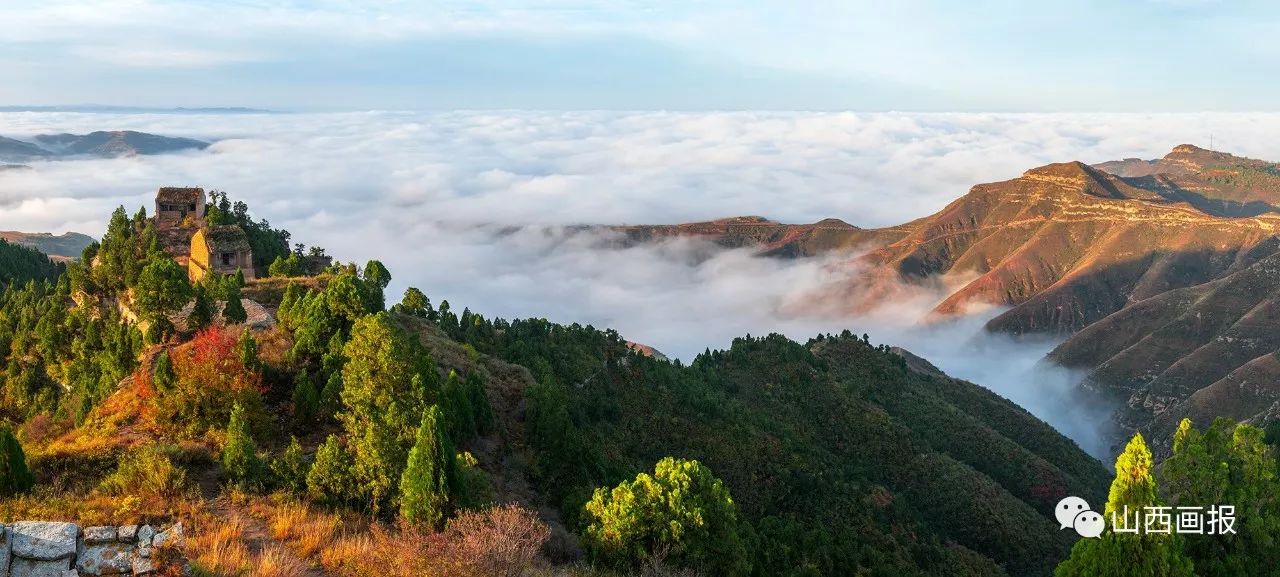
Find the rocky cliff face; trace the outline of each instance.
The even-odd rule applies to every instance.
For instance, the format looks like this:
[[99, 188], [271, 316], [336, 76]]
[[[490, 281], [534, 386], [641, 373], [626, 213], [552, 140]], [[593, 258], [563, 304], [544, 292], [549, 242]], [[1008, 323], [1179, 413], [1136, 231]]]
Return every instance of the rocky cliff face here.
[[1067, 339], [1049, 356], [1055, 362], [1090, 372], [1084, 386], [1123, 406], [1116, 419], [1122, 430], [1146, 429], [1162, 451], [1179, 419], [1191, 416], [1201, 427], [1218, 415], [1260, 423], [1280, 416], [1280, 332], [1273, 330], [1280, 321], [1280, 165], [1181, 144], [1161, 159], [1113, 161], [1093, 166], [1074, 161], [1033, 168], [1011, 181], [981, 184], [933, 215], [891, 229], [867, 230], [828, 220], [810, 225], [783, 225], [761, 219], [736, 219], [670, 227], [619, 227], [634, 242], [679, 235], [706, 236], [725, 246], [758, 245], [765, 254], [799, 256], [880, 245], [878, 249], [851, 257], [844, 263], [855, 277], [840, 295], [815, 295], [854, 311], [867, 310], [892, 297], [903, 285], [935, 283], [939, 275], [965, 279], [933, 311], [939, 318], [963, 313], [970, 305], [994, 303], [1008, 309], [987, 324], [989, 330], [1014, 334], [1051, 333]]

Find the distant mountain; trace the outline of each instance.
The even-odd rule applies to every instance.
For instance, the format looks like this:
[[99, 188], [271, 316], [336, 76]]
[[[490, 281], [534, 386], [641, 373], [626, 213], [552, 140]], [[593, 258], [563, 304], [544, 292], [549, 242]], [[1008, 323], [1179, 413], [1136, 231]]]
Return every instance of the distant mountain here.
[[102, 157], [113, 157], [160, 154], [189, 149], [205, 149], [210, 143], [193, 139], [168, 137], [133, 131], [97, 131], [84, 135], [66, 134], [42, 135], [36, 136], [35, 140], [45, 148], [62, 155], [88, 155]]
[[757, 247], [763, 255], [786, 257], [809, 257], [833, 251], [881, 246], [898, 239], [906, 234], [906, 230], [899, 228], [863, 229], [837, 219], [827, 219], [811, 224], [786, 224], [756, 216], [744, 216], [701, 222], [672, 225], [632, 225], [612, 226], [607, 228], [622, 233], [625, 245], [640, 244], [668, 238], [683, 237], [703, 238], [726, 248]]
[[748, 232], [736, 232], [735, 220], [670, 227], [617, 227], [637, 241], [672, 235], [706, 235], [721, 244], [754, 243], [767, 255], [804, 256], [862, 245], [884, 245], [866, 254], [851, 255], [845, 264], [854, 276], [845, 290], [813, 296], [858, 312], [892, 299], [902, 285], [935, 283], [940, 274], [967, 280], [933, 308], [936, 318], [962, 314], [970, 305], [994, 303], [1007, 309], [987, 323], [988, 330], [1014, 334], [1053, 334], [1067, 339], [1048, 357], [1054, 362], [1088, 372], [1082, 386], [1125, 407], [1115, 415], [1119, 433], [1147, 430], [1158, 452], [1167, 450], [1173, 428], [1184, 415], [1203, 426], [1218, 415], [1261, 423], [1280, 418], [1280, 282], [1280, 165], [1181, 144], [1161, 159], [1113, 161], [1096, 165], [1068, 162], [1037, 167], [1010, 181], [981, 184], [933, 215], [889, 229], [869, 230], [837, 225], [821, 232], [753, 219], [742, 224]]
[[10, 243], [25, 246], [36, 249], [55, 260], [68, 260], [79, 258], [84, 249], [92, 243], [94, 239], [84, 234], [69, 232], [59, 235], [55, 235], [48, 233], [30, 233], [11, 231], [0, 231], [0, 238]]
[[48, 151], [32, 143], [0, 136], [0, 159], [15, 160], [25, 160], [48, 157], [52, 154]]

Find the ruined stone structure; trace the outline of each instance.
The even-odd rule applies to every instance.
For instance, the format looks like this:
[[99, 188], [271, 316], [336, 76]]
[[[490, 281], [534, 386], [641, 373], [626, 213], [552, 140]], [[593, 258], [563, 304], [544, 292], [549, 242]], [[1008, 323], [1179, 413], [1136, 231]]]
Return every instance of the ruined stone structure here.
[[153, 553], [160, 547], [181, 547], [184, 539], [183, 526], [179, 523], [159, 531], [148, 525], [105, 526], [82, 528], [72, 523], [39, 521], [21, 521], [3, 527], [0, 549], [0, 577], [63, 577], [113, 575], [144, 575], [153, 573], [159, 568]]
[[189, 280], [197, 282], [209, 274], [229, 275], [242, 270], [247, 280], [255, 278], [252, 249], [245, 232], [237, 225], [209, 226], [206, 220], [207, 210], [205, 191], [201, 188], [185, 187], [161, 187], [156, 194], [155, 225], [163, 250], [188, 271]]
[[161, 187], [157, 194], [155, 204], [155, 212], [157, 228], [169, 228], [180, 227], [189, 216], [196, 221], [201, 221], [205, 218], [206, 208], [205, 192], [202, 188], [182, 187]]
[[188, 264], [189, 279], [193, 282], [197, 282], [209, 274], [232, 275], [241, 270], [247, 280], [255, 279], [252, 250], [246, 234], [239, 226], [231, 225], [205, 227], [197, 232], [191, 237]]

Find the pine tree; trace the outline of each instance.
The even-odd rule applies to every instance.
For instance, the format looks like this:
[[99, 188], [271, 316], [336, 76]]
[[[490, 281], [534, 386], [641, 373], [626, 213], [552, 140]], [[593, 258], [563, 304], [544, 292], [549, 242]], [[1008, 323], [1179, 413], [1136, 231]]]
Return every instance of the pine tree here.
[[453, 457], [444, 431], [440, 408], [432, 405], [424, 414], [417, 432], [415, 444], [410, 452], [407, 466], [400, 480], [401, 503], [400, 514], [409, 523], [428, 528], [439, 529], [443, 524], [449, 502], [449, 470]]
[[1255, 573], [1259, 567], [1280, 567], [1280, 550], [1275, 537], [1280, 534], [1280, 481], [1277, 477], [1277, 465], [1273, 451], [1265, 442], [1263, 429], [1244, 424], [1237, 424], [1225, 418], [1218, 418], [1204, 431], [1197, 430], [1188, 418], [1181, 422], [1174, 436], [1173, 455], [1163, 463], [1161, 471], [1172, 505], [1198, 507], [1229, 504], [1235, 508], [1235, 533], [1207, 538], [1187, 538], [1184, 550], [1193, 561], [1198, 574], [1205, 577], [1231, 576]]
[[209, 326], [213, 320], [213, 316], [215, 312], [213, 304], [208, 295], [204, 284], [198, 284], [193, 287], [193, 304], [192, 311], [187, 319], [187, 329], [190, 331], [198, 331]]
[[306, 477], [307, 492], [311, 499], [324, 504], [339, 505], [352, 502], [356, 492], [350, 464], [351, 456], [344, 448], [336, 435], [330, 435], [316, 452], [315, 460]]
[[262, 367], [258, 354], [258, 349], [256, 340], [253, 335], [251, 330], [247, 329], [241, 332], [237, 342], [237, 354], [242, 364], [246, 370], [253, 371], [259, 371]]
[[235, 281], [234, 277], [228, 276], [226, 281], [223, 282], [223, 291], [226, 304], [222, 312], [223, 319], [229, 324], [238, 324], [247, 321], [247, 313], [241, 301], [242, 295], [239, 284]]
[[[1068, 559], [1059, 564], [1054, 573], [1055, 577], [1117, 576], [1152, 577], [1191, 577], [1195, 575], [1192, 562], [1182, 551], [1180, 538], [1174, 534], [1123, 534], [1107, 531], [1099, 538], [1082, 538], [1075, 544]], [[1153, 462], [1152, 455], [1140, 433], [1135, 435], [1116, 460], [1116, 475], [1111, 485], [1104, 515], [1109, 526], [1114, 514], [1117, 521], [1123, 523], [1126, 509], [1129, 515], [1128, 524], [1133, 525], [1133, 513], [1138, 512], [1140, 516], [1144, 507], [1161, 505], [1157, 495], [1157, 485], [1152, 473]]]
[[167, 350], [162, 350], [156, 357], [154, 363], [152, 377], [152, 381], [157, 391], [163, 393], [171, 389], [176, 381], [176, 375], [173, 369], [171, 359]]
[[24, 451], [20, 443], [8, 425], [2, 425], [0, 429], [0, 496], [9, 497], [29, 491], [34, 486], [34, 478], [28, 467]]
[[303, 369], [297, 375], [292, 396], [295, 418], [300, 423], [313, 423], [319, 412], [320, 394], [307, 370]]
[[293, 494], [301, 494], [306, 491], [308, 470], [306, 464], [301, 445], [296, 437], [291, 437], [289, 444], [283, 453], [272, 461], [271, 468], [277, 486]]
[[261, 465], [243, 408], [238, 402], [232, 410], [227, 429], [227, 436], [221, 458], [223, 469], [232, 483], [245, 488], [256, 486], [260, 480]]
[[370, 301], [376, 311], [380, 311], [385, 309], [385, 295], [384, 291], [391, 281], [391, 274], [381, 262], [377, 260], [370, 260], [366, 265], [363, 274], [363, 280], [367, 283], [370, 294]]
[[386, 312], [361, 318], [354, 326], [344, 350], [348, 360], [343, 367], [341, 399], [345, 408], [338, 416], [347, 434], [347, 440], [355, 456], [354, 471], [361, 488], [367, 491], [368, 504], [377, 513], [393, 503], [397, 486], [428, 399], [436, 388], [436, 372], [434, 365], [418, 340], [394, 324]]

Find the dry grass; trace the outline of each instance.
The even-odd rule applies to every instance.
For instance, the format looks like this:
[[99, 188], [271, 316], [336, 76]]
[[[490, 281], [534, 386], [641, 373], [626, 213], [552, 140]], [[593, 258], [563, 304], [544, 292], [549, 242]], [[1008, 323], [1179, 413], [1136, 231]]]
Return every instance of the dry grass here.
[[307, 573], [308, 567], [294, 555], [277, 545], [265, 547], [256, 557], [253, 568], [248, 577], [300, 577]]
[[335, 516], [314, 512], [304, 505], [297, 503], [289, 503], [276, 508], [269, 520], [269, 532], [273, 539], [287, 542], [296, 553], [305, 558], [312, 558], [333, 541], [342, 522]]
[[245, 529], [243, 520], [237, 516], [216, 521], [209, 517], [202, 528], [189, 539], [186, 549], [188, 556], [193, 564], [204, 572], [219, 575], [239, 575], [251, 568], [252, 555], [243, 538]]

